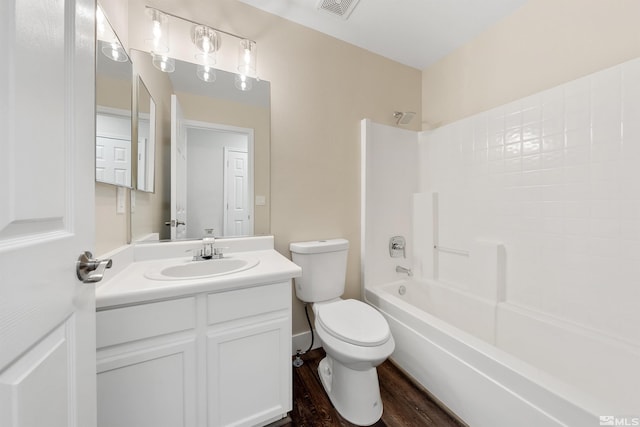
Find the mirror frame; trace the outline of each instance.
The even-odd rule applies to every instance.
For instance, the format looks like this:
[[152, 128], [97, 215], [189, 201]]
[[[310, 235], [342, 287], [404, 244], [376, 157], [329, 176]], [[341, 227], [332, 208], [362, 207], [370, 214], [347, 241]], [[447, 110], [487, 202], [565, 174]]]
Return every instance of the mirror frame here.
[[[140, 131], [140, 118], [142, 114], [147, 114], [140, 111], [141, 90], [146, 91], [146, 96], [150, 100], [148, 118], [149, 125], [147, 147], [146, 151], [143, 155], [146, 168], [145, 166], [144, 186], [140, 185], [139, 169], [138, 166], [139, 161], [132, 161], [132, 182], [135, 181], [135, 186], [131, 186], [134, 190], [150, 193], [155, 193], [155, 178], [156, 138], [155, 134], [156, 130], [156, 103], [154, 99], [140, 75], [135, 71], [133, 72], [132, 115], [132, 141], [139, 141]], [[140, 153], [138, 152], [139, 142], [136, 144], [132, 144], [132, 157], [133, 159], [135, 150], [135, 158], [139, 159]], [[136, 179], [133, 180], [134, 175]]]

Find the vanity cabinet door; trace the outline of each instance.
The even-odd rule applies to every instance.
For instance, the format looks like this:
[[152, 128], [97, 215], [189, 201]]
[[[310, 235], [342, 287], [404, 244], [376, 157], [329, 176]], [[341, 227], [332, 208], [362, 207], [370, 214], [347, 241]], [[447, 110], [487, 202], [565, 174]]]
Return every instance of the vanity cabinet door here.
[[290, 315], [218, 331], [210, 331], [207, 338], [208, 366], [208, 418], [210, 427], [225, 426], [248, 426], [263, 425], [284, 417], [291, 408], [291, 332]]
[[108, 354], [98, 353], [97, 369], [98, 427], [187, 427], [196, 425], [197, 380], [196, 373], [196, 340], [195, 336], [139, 348], [121, 352], [111, 348]]

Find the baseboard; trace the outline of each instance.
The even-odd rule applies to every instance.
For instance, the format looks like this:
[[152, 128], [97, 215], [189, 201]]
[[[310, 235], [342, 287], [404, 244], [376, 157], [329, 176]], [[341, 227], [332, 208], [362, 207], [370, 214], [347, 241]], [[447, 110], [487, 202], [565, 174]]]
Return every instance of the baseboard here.
[[[292, 355], [296, 355], [297, 350], [301, 350], [303, 352], [307, 351], [311, 342], [311, 332], [307, 331], [292, 336]], [[321, 343], [319, 339], [314, 332], [314, 340], [313, 344], [312, 349], [316, 349], [322, 347]]]

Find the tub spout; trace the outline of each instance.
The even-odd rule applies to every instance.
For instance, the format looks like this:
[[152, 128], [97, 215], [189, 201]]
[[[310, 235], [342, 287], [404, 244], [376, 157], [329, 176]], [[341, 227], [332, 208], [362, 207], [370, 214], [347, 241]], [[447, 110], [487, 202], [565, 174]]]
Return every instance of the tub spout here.
[[396, 266], [396, 272], [401, 273], [405, 273], [410, 277], [414, 276], [413, 275], [413, 273], [410, 269], [400, 266]]

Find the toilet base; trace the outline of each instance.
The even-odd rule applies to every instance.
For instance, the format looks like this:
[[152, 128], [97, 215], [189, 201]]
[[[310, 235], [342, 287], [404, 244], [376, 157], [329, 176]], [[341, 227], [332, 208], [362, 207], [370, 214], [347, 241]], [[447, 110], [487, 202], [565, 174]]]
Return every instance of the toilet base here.
[[318, 369], [319, 375], [324, 388], [332, 403], [341, 416], [353, 424], [364, 426], [372, 425], [381, 418], [383, 411], [383, 406], [380, 395], [377, 371], [375, 367], [364, 370], [356, 370], [348, 368], [328, 355], [320, 363]]

